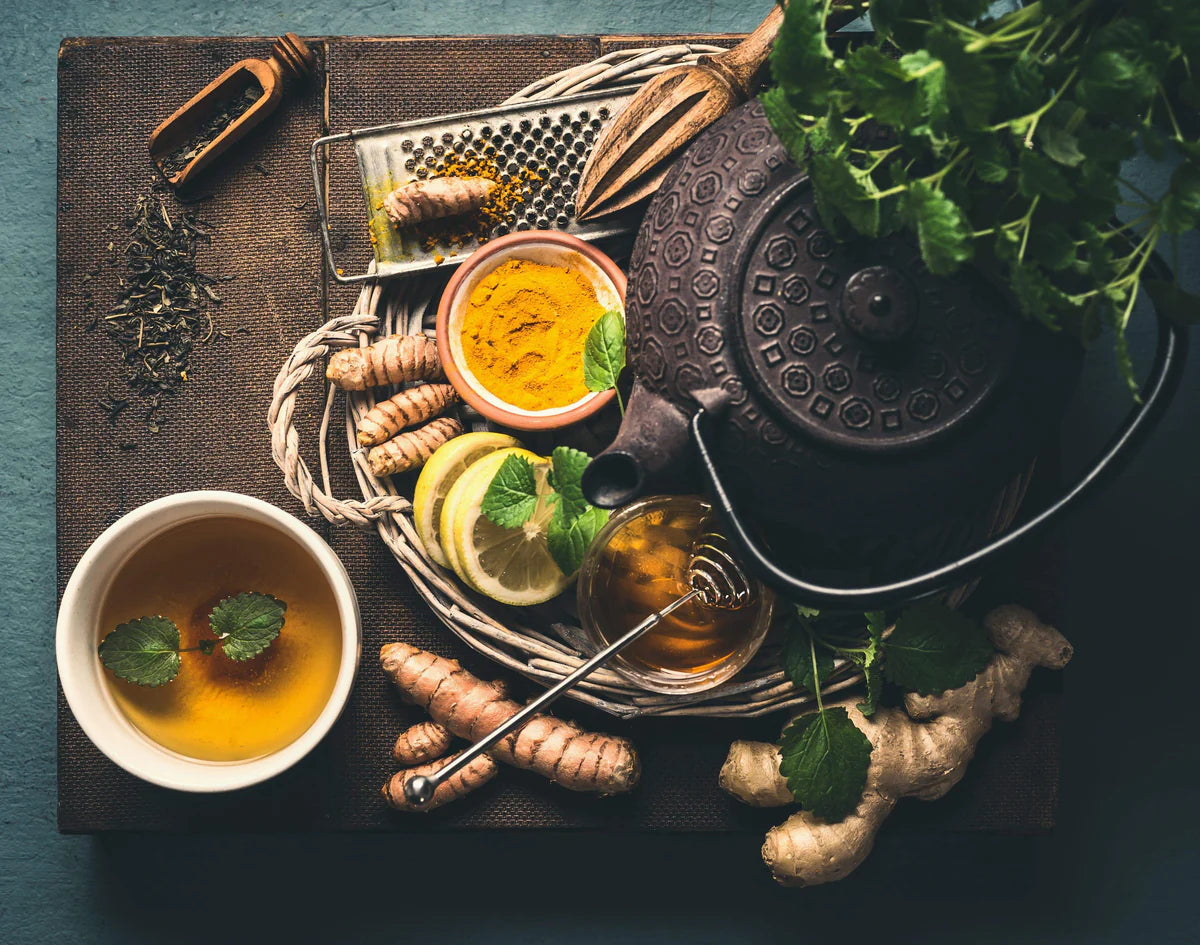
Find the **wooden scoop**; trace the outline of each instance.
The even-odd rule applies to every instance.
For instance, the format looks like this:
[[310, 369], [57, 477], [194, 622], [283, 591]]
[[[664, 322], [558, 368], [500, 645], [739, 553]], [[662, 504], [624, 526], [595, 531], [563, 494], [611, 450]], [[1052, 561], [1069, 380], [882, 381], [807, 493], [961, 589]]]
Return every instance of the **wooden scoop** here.
[[[769, 51], [783, 21], [784, 7], [776, 5], [760, 25], [742, 42], [728, 51], [668, 71], [648, 82], [599, 137], [584, 170], [578, 191], [576, 217], [581, 220], [613, 213], [648, 197], [658, 189], [673, 157], [699, 133], [756, 92]], [[853, 10], [830, 16], [829, 27], [836, 30], [861, 14], [856, 3]]]

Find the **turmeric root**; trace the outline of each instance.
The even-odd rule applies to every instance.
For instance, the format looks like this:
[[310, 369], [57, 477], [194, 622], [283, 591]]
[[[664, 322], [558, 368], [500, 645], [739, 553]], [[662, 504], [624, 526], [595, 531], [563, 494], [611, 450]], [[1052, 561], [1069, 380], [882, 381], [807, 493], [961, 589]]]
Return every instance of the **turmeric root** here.
[[357, 436], [358, 442], [364, 446], [372, 446], [382, 443], [406, 427], [414, 426], [440, 414], [446, 407], [457, 399], [457, 393], [450, 384], [424, 384], [417, 387], [404, 390], [377, 404], [367, 412], [360, 424]]
[[[525, 726], [501, 740], [489, 752], [497, 761], [537, 772], [571, 790], [608, 794], [628, 792], [637, 784], [641, 766], [633, 746], [625, 738], [584, 732], [576, 726], [547, 715], [535, 715]], [[445, 659], [402, 642], [383, 646], [380, 657], [382, 667], [398, 687], [403, 698], [425, 709], [431, 718], [459, 737], [473, 741], [488, 733], [521, 709], [517, 702], [497, 696], [494, 688], [461, 668], [457, 661]]]
[[[442, 757], [447, 753], [454, 739], [454, 734], [437, 722], [429, 720], [412, 725], [399, 735], [393, 747], [393, 758], [404, 765], [414, 765], [426, 763]], [[508, 695], [508, 686], [502, 678], [489, 683], [499, 699]]]
[[[1057, 630], [1042, 623], [1030, 610], [1008, 605], [990, 612], [983, 621], [998, 651], [986, 668], [968, 685], [934, 696], [905, 695], [905, 710], [885, 707], [867, 719], [851, 701], [843, 704], [855, 726], [872, 742], [872, 753], [864, 795], [856, 810], [839, 823], [826, 823], [802, 810], [768, 833], [761, 853], [774, 878], [783, 885], [813, 885], [839, 880], [854, 870], [869, 854], [877, 831], [901, 796], [930, 800], [940, 798], [961, 780], [978, 742], [995, 718], [1010, 721], [1018, 716], [1022, 693], [1035, 666], [1061, 670], [1070, 660], [1073, 648]], [[792, 804], [792, 796], [780, 771], [777, 747], [769, 743], [734, 742], [720, 775], [721, 787], [752, 807]]]
[[393, 748], [393, 756], [397, 762], [407, 765], [423, 764], [443, 757], [448, 751], [453, 741], [454, 735], [435, 721], [424, 721], [411, 726], [399, 735]]
[[498, 185], [496, 181], [481, 177], [441, 177], [413, 181], [396, 188], [384, 199], [383, 206], [389, 218], [399, 227], [409, 227], [426, 221], [463, 214], [479, 209]]
[[326, 373], [327, 379], [340, 389], [358, 391], [394, 383], [407, 383], [420, 380], [438, 380], [444, 377], [435, 340], [424, 335], [394, 335], [363, 348], [345, 348], [331, 356]]
[[451, 418], [442, 417], [434, 420], [422, 427], [400, 434], [379, 446], [372, 447], [368, 454], [368, 463], [373, 476], [380, 477], [417, 468], [423, 465], [439, 447], [463, 432], [463, 427], [458, 421]]
[[411, 778], [419, 775], [428, 776], [448, 764], [462, 752], [430, 763], [398, 772], [385, 784], [382, 792], [389, 805], [397, 810], [426, 812], [462, 797], [492, 780], [498, 772], [498, 765], [492, 757], [485, 753], [475, 758], [462, 769], [439, 785], [428, 802], [419, 806], [408, 801], [404, 792], [404, 785]]

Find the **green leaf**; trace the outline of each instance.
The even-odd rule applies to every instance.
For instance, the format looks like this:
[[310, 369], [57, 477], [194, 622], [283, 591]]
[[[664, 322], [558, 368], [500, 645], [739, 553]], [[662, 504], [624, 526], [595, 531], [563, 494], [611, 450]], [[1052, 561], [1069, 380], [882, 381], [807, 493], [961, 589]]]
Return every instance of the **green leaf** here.
[[[785, 673], [796, 687], [815, 696], [819, 691], [821, 681], [827, 679], [834, 670], [834, 657], [823, 647], [814, 647], [810, 629], [804, 619], [789, 622], [788, 631], [782, 651], [782, 656]], [[816, 654], [816, 664], [814, 672], [813, 654], [815, 648]]]
[[119, 678], [141, 685], [155, 687], [171, 682], [178, 673], [181, 661], [179, 656], [180, 638], [179, 630], [173, 622], [161, 616], [149, 616], [139, 618], [118, 626], [103, 639], [98, 648], [98, 654], [104, 666]]
[[1046, 157], [1034, 151], [1026, 150], [1021, 153], [1019, 160], [1019, 190], [1022, 195], [1029, 198], [1043, 196], [1052, 201], [1063, 202], [1071, 200], [1075, 193], [1062, 170]]
[[763, 92], [760, 96], [760, 101], [770, 125], [794, 161], [800, 163], [804, 161], [808, 132], [808, 128], [788, 100], [787, 95], [781, 87], [776, 86]]
[[890, 636], [882, 643], [886, 660], [885, 673], [890, 680], [903, 689], [925, 695], [936, 694], [965, 685], [986, 667], [994, 651], [987, 634], [981, 625], [937, 602], [923, 602], [901, 613]]
[[794, 606], [796, 614], [801, 618], [814, 619], [820, 616], [820, 609], [797, 603]]
[[582, 494], [581, 477], [590, 461], [588, 454], [570, 447], [560, 446], [554, 449], [551, 456], [552, 464], [550, 476], [550, 484], [557, 494], [557, 502], [567, 522], [587, 511], [590, 506]]
[[210, 629], [220, 641], [224, 655], [235, 661], [244, 661], [260, 655], [279, 635], [284, 623], [287, 604], [270, 595], [253, 592], [245, 592], [221, 601], [210, 615]]
[[863, 673], [867, 692], [866, 701], [857, 705], [866, 717], [872, 716], [877, 709], [883, 686], [883, 635], [887, 627], [886, 616], [883, 612], [869, 612], [864, 615], [866, 619], [868, 632], [868, 641], [864, 654], [855, 658], [856, 663]]
[[569, 520], [563, 516], [561, 503], [556, 506], [547, 531], [547, 548], [564, 575], [570, 576], [575, 574], [581, 565], [586, 551], [596, 535], [608, 520], [609, 512], [589, 505], [583, 513]]
[[611, 309], [602, 314], [589, 331], [585, 343], [583, 362], [585, 385], [592, 391], [605, 391], [616, 387], [626, 363], [625, 328], [624, 319], [619, 310]]
[[1078, 166], [1086, 157], [1080, 149], [1078, 140], [1075, 135], [1057, 126], [1043, 123], [1038, 125], [1037, 132], [1037, 138], [1045, 155], [1057, 163], [1070, 167]]
[[948, 274], [973, 257], [972, 228], [961, 209], [944, 194], [921, 181], [911, 184], [906, 195], [904, 214], [911, 226], [916, 230], [923, 260], [931, 272], [938, 275]]
[[769, 61], [773, 79], [786, 95], [794, 110], [811, 115], [819, 115], [825, 111], [833, 79], [833, 54], [827, 44], [824, 17], [824, 0], [793, 0], [786, 8], [783, 21], [772, 48]]
[[511, 453], [503, 462], [490, 483], [481, 504], [481, 510], [488, 519], [501, 528], [518, 528], [526, 523], [537, 507], [538, 495], [537, 486], [532, 463], [520, 456]]
[[929, 30], [926, 36], [926, 47], [931, 54], [943, 62], [946, 73], [945, 82], [950, 110], [964, 131], [988, 129], [998, 102], [998, 78], [994, 69], [984, 57], [967, 51], [965, 38], [945, 25], [939, 25]]
[[845, 60], [843, 74], [861, 107], [873, 114], [874, 118], [883, 124], [915, 134], [929, 133], [931, 121], [943, 119], [948, 110], [944, 68], [942, 63], [923, 50], [905, 55], [897, 60], [886, 55], [876, 47], [868, 45], [858, 48]]
[[1064, 269], [1077, 258], [1075, 243], [1068, 230], [1059, 223], [1038, 223], [1031, 227], [1028, 243], [1028, 251], [1037, 262], [1049, 270], [1056, 271]]
[[817, 200], [818, 211], [825, 226], [838, 235], [845, 235], [838, 222], [844, 219], [858, 234], [870, 237], [878, 236], [880, 221], [879, 202], [870, 196], [874, 189], [869, 177], [859, 177], [844, 160], [822, 153], [815, 153], [810, 157], [809, 167]]
[[1150, 296], [1157, 312], [1165, 316], [1177, 324], [1189, 327], [1200, 323], [1200, 296], [1186, 291], [1172, 281], [1153, 279], [1144, 279], [1140, 282]]
[[871, 742], [852, 722], [845, 708], [835, 707], [798, 717], [783, 732], [780, 745], [780, 770], [798, 803], [817, 817], [829, 823], [838, 822], [854, 811], [860, 802], [865, 785], [872, 752]]
[[1167, 193], [1160, 203], [1159, 221], [1164, 230], [1171, 234], [1179, 234], [1195, 228], [1200, 217], [1200, 170], [1188, 161], [1177, 167], [1172, 175]]

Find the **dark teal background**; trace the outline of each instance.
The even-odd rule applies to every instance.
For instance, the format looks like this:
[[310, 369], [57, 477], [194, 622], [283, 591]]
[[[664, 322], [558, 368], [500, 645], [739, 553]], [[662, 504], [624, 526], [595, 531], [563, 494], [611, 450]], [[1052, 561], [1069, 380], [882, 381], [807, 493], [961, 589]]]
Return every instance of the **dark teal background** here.
[[[1200, 527], [1200, 358], [1189, 370], [1182, 393], [1156, 436], [1118, 484], [1066, 525], [1065, 631], [1078, 648], [1065, 683], [1061, 826], [1045, 837], [933, 836], [884, 831], [872, 859], [846, 883], [812, 890], [779, 890], [760, 867], [757, 837], [484, 834], [431, 837], [378, 836], [62, 837], [55, 830], [54, 660], [54, 413], [55, 53], [63, 36], [174, 34], [376, 34], [730, 31], [751, 29], [770, 8], [765, 0], [418, 0], [368, 3], [363, 0], [260, 0], [254, 4], [159, 0], [136, 3], [9, 0], [0, 27], [0, 680], [0, 944], [173, 942], [689, 942], [895, 942], [1167, 943], [1200, 941], [1197, 773], [1200, 769], [1194, 710], [1198, 656], [1196, 532]], [[1089, 371], [1071, 427], [1073, 446], [1092, 445], [1127, 405], [1102, 354]], [[1196, 243], [1182, 252], [1186, 283], [1197, 289]], [[1133, 332], [1143, 362], [1152, 331], [1143, 315]], [[1130, 172], [1153, 188], [1163, 169], [1141, 164]]]

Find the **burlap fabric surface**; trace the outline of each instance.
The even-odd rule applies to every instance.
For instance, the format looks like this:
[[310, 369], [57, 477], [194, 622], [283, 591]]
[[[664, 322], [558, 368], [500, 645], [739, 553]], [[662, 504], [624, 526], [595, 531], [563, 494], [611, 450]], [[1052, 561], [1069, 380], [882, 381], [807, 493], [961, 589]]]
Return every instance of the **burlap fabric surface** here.
[[[58, 593], [87, 545], [112, 521], [148, 500], [191, 488], [223, 488], [257, 496], [303, 517], [270, 458], [266, 412], [277, 367], [303, 334], [353, 305], [354, 290], [330, 283], [322, 261], [307, 157], [310, 141], [323, 133], [492, 105], [538, 77], [596, 57], [615, 47], [675, 38], [511, 37], [313, 40], [322, 65], [315, 79], [199, 184], [201, 216], [214, 227], [213, 244], [202, 250], [201, 269], [234, 280], [219, 286], [225, 302], [215, 311], [218, 327], [249, 332], [196, 349], [186, 390], [171, 404], [161, 433], [146, 432], [137, 402], [111, 427], [97, 403], [115, 376], [116, 349], [101, 333], [84, 327], [114, 301], [118, 271], [108, 263], [117, 225], [154, 181], [145, 142], [157, 123], [234, 60], [270, 52], [264, 39], [80, 39], [63, 43], [59, 71], [58, 333]], [[423, 818], [388, 812], [377, 791], [391, 773], [390, 742], [416, 716], [389, 691], [375, 658], [381, 644], [399, 638], [457, 658], [485, 677], [493, 669], [454, 639], [426, 610], [375, 533], [308, 520], [344, 560], [358, 590], [364, 621], [363, 659], [350, 706], [327, 740], [302, 764], [263, 786], [224, 796], [185, 795], [156, 788], [125, 774], [90, 745], [58, 692], [59, 827], [64, 831], [553, 828], [684, 830], [762, 829], [783, 819], [782, 811], [752, 811], [727, 799], [716, 787], [716, 773], [732, 738], [773, 738], [780, 720], [714, 721], [664, 719], [621, 723], [566, 703], [561, 710], [588, 725], [629, 734], [644, 755], [644, 780], [633, 796], [605, 799], [570, 794], [526, 773], [509, 770], [472, 798]], [[990, 735], [965, 782], [938, 805], [904, 804], [896, 821], [947, 828], [1031, 831], [1052, 825], [1057, 782], [1054, 680], [1038, 680], [1021, 720]], [[349, 268], [365, 264], [361, 198], [349, 152], [329, 168], [332, 232]], [[1015, 599], [1053, 618], [1051, 558], [1045, 550], [1020, 564], [1022, 578], [998, 577], [972, 603]], [[314, 431], [321, 405], [311, 396], [297, 410], [299, 423]], [[337, 452], [332, 457], [344, 496], [357, 491]]]

